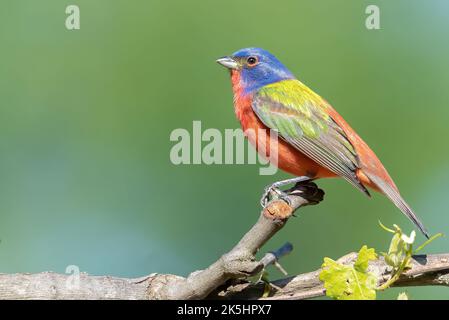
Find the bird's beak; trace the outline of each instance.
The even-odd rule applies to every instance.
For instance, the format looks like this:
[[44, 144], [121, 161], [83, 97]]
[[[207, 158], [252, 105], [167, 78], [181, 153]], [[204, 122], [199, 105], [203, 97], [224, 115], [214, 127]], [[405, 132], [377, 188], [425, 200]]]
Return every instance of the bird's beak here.
[[224, 57], [223, 57], [216, 60], [216, 62], [229, 69], [238, 69], [239, 65], [236, 60], [228, 56]]

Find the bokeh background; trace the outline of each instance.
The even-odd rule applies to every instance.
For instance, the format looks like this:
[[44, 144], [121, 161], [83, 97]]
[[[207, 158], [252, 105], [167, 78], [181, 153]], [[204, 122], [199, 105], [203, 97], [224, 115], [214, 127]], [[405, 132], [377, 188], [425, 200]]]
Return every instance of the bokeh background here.
[[[262, 2], [258, 1], [176, 1], [2, 0], [0, 8], [0, 272], [64, 271], [69, 264], [91, 274], [133, 277], [155, 272], [185, 275], [194, 270], [204, 268], [233, 246], [255, 221], [260, 210], [258, 201], [263, 187], [274, 180], [289, 177], [280, 172], [275, 176], [259, 176], [257, 165], [174, 165], [169, 161], [170, 133], [177, 128], [192, 130], [192, 120], [201, 120], [204, 128], [237, 128], [228, 73], [213, 61], [242, 47], [257, 46], [271, 50], [303, 81], [328, 100], [375, 150], [396, 181], [404, 196], [419, 214], [432, 233], [449, 233], [449, 217], [447, 206], [449, 167], [448, 137], [449, 133], [449, 1], [345, 1], [323, 0]], [[366, 244], [380, 251], [387, 250], [390, 236], [378, 227], [379, 218], [386, 225], [397, 223], [410, 233], [413, 227], [392, 204], [379, 195], [369, 200], [343, 180], [332, 179], [318, 182], [326, 192], [326, 200], [318, 206], [305, 208], [262, 251], [274, 249], [288, 240], [295, 246], [294, 252], [283, 260], [283, 266], [292, 274], [314, 270], [320, 266], [323, 256], [337, 258]], [[407, 288], [411, 299], [448, 299], [449, 292], [447, 288]], [[65, 27], [65, 7], [70, 4], [78, 4], [81, 11], [81, 30], [69, 32]], [[381, 11], [381, 30], [366, 30], [365, 24], [367, 4], [377, 4]], [[441, 238], [428, 247], [427, 252], [449, 252], [449, 238]], [[399, 290], [393, 289], [381, 294], [380, 298], [396, 298]], [[272, 279], [281, 276], [276, 270], [270, 269]]]

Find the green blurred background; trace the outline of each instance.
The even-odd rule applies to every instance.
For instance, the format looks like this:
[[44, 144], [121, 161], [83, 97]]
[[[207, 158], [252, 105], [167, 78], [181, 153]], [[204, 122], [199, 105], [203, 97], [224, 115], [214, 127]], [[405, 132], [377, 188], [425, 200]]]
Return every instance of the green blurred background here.
[[[303, 81], [328, 100], [375, 150], [395, 179], [403, 194], [431, 231], [449, 233], [446, 197], [448, 193], [449, 169], [447, 137], [449, 133], [449, 1], [323, 1], [213, 1], [1, 0], [0, 8], [0, 273], [50, 271], [63, 272], [71, 263], [90, 274], [135, 277], [153, 272], [185, 274], [208, 265], [232, 246], [255, 221], [260, 211], [258, 202], [263, 186], [289, 175], [259, 176], [257, 165], [172, 165], [169, 158], [171, 130], [178, 128], [192, 129], [192, 120], [201, 120], [204, 128], [237, 128], [228, 73], [213, 60], [243, 47], [258, 46], [272, 51]], [[371, 201], [343, 180], [332, 179], [318, 182], [326, 192], [326, 200], [318, 206], [305, 208], [262, 251], [274, 249], [288, 240], [295, 246], [294, 252], [283, 260], [283, 266], [292, 274], [309, 271], [319, 267], [324, 256], [337, 258], [366, 244], [380, 251], [387, 249], [390, 236], [378, 227], [378, 218], [386, 225], [396, 223], [409, 233], [413, 227], [387, 199], [376, 195]], [[81, 11], [81, 31], [68, 31], [65, 27], [65, 7], [70, 4], [78, 4]], [[449, 298], [447, 288], [408, 288], [411, 299]], [[366, 30], [365, 24], [367, 4], [378, 4], [381, 11], [381, 30]], [[449, 252], [449, 238], [441, 238], [427, 248], [427, 252]], [[380, 298], [395, 298], [400, 290], [393, 289], [381, 294]], [[270, 268], [273, 279], [282, 276]]]

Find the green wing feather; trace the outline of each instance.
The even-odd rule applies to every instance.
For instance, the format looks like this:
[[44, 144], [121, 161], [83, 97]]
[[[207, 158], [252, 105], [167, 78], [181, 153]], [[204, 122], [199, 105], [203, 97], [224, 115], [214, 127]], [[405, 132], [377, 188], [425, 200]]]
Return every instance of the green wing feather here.
[[363, 192], [369, 195], [368, 191], [361, 183], [356, 175], [356, 171], [359, 167], [357, 153], [341, 127], [336, 123], [326, 111], [329, 106], [327, 102], [298, 80], [285, 80], [262, 87], [254, 96], [252, 104], [253, 110], [264, 124], [271, 129], [277, 130], [279, 135], [285, 140], [307, 156], [322, 166], [343, 177]]

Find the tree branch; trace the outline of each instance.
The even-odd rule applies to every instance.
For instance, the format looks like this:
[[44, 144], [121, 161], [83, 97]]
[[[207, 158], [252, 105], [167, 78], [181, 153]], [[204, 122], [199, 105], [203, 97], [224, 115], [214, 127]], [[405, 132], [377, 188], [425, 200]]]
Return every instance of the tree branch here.
[[[402, 274], [398, 281], [392, 285], [396, 287], [415, 286], [427, 286], [432, 285], [449, 286], [449, 254], [437, 254], [433, 255], [421, 255], [413, 256], [412, 262], [412, 267]], [[266, 299], [283, 300], [296, 300], [313, 298], [325, 295], [325, 290], [322, 283], [319, 279], [319, 275], [321, 268], [315, 271], [271, 282], [272, 286], [270, 294]], [[254, 284], [246, 281], [242, 281], [226, 288], [209, 298], [228, 299], [261, 299], [266, 286], [261, 283]], [[391, 270], [382, 257], [370, 262], [369, 271], [374, 273], [379, 279], [379, 285], [383, 283], [389, 279]], [[357, 260], [357, 253], [351, 253], [344, 256], [337, 261], [343, 264], [352, 264]]]
[[[106, 276], [90, 276], [85, 273], [66, 275], [49, 272], [34, 274], [0, 274], [0, 299], [138, 299], [142, 300], [153, 299], [262, 299], [266, 287], [265, 283], [253, 283], [246, 280], [249, 276], [256, 275], [270, 264], [277, 264], [278, 259], [292, 250], [291, 244], [287, 244], [275, 252], [267, 253], [259, 262], [255, 258], [255, 254], [271, 237], [283, 227], [291, 215], [300, 207], [319, 203], [325, 194], [312, 183], [297, 185], [288, 191], [287, 200], [274, 199], [264, 209], [255, 225], [250, 229], [233, 249], [221, 257], [207, 269], [193, 272], [186, 278], [169, 274], [151, 274], [141, 278], [129, 279]], [[432, 285], [449, 285], [449, 253], [439, 255], [415, 256], [411, 269], [407, 270], [394, 285], [399, 286]], [[319, 270], [271, 282], [268, 299], [305, 299], [325, 295], [323, 286], [319, 279]], [[389, 268], [381, 257], [380, 258], [370, 263], [370, 271], [380, 276], [381, 283], [389, 278]], [[339, 261], [346, 264], [353, 263], [357, 255], [352, 253], [343, 257]]]

